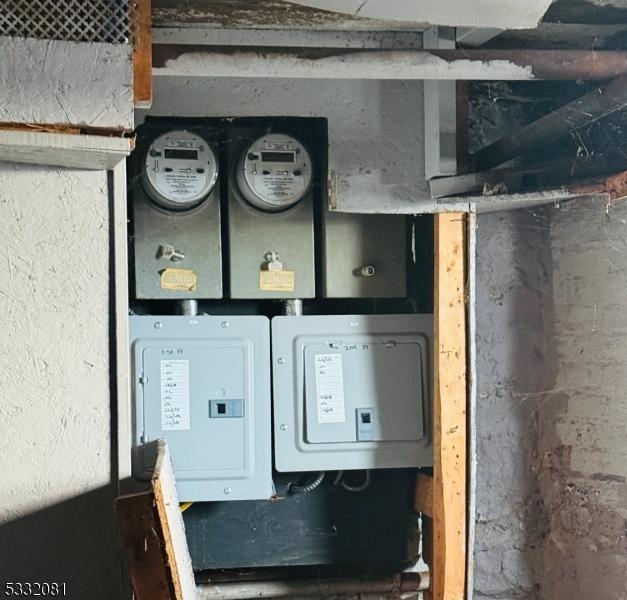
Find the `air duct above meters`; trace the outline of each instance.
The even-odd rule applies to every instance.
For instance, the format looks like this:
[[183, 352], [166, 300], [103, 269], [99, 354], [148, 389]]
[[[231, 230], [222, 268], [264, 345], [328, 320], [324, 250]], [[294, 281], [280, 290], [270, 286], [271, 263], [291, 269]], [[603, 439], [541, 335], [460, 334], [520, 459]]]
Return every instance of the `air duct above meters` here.
[[229, 185], [229, 264], [231, 297], [239, 299], [272, 299], [311, 298], [315, 296], [314, 255], [313, 197], [315, 165], [310, 150], [312, 140], [308, 139], [306, 131], [266, 132], [258, 125], [248, 127], [242, 124], [229, 129], [229, 163], [232, 167]]
[[219, 136], [219, 126], [191, 124], [187, 127], [169, 128], [165, 125], [146, 124], [138, 141], [139, 158], [131, 170], [131, 181], [141, 181], [141, 185], [134, 183], [130, 189], [133, 200], [135, 267], [135, 296], [139, 299], [197, 299], [222, 297], [222, 277], [219, 170], [215, 149]]

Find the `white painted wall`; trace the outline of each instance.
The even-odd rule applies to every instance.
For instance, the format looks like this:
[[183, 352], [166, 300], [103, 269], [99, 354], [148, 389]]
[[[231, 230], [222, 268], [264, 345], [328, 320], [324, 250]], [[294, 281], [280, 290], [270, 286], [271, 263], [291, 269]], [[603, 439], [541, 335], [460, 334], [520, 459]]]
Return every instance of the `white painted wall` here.
[[0, 36], [0, 122], [18, 122], [44, 124], [68, 124], [95, 127], [133, 129], [132, 48], [129, 44], [92, 43]]
[[117, 472], [112, 474], [111, 398], [109, 361], [110, 291], [109, 197], [106, 171], [83, 171], [0, 162], [0, 355], [0, 475], [0, 572], [3, 581], [67, 582], [67, 597], [93, 600], [118, 598], [120, 594], [117, 527], [112, 509]]

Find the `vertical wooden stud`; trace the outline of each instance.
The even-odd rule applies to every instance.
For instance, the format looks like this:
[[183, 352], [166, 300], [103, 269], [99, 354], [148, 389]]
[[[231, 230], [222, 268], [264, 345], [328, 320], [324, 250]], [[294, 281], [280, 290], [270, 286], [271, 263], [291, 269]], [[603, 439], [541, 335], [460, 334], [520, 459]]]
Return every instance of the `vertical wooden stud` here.
[[440, 213], [435, 216], [435, 293], [434, 316], [434, 466], [432, 519], [425, 519], [425, 533], [423, 545], [431, 570], [431, 585], [429, 597], [433, 600], [464, 600], [466, 572], [467, 461], [466, 416], [467, 390], [465, 278], [465, 248], [466, 216], [461, 213]]
[[151, 0], [135, 0], [134, 21], [133, 78], [133, 94], [135, 107], [149, 108], [152, 102], [152, 65]]

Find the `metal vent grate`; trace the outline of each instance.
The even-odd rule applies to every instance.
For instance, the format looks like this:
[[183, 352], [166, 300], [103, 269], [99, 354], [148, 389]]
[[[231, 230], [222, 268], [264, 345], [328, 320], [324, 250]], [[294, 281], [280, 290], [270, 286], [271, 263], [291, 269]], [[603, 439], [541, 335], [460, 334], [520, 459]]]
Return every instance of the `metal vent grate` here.
[[134, 0], [0, 0], [0, 35], [75, 41], [126, 44], [131, 42], [131, 20], [130, 11]]

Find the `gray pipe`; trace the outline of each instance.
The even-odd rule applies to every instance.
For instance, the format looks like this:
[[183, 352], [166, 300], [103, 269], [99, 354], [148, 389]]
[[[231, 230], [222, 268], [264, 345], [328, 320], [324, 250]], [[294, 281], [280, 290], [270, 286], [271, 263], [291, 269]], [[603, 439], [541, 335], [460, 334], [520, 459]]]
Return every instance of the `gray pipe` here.
[[185, 299], [179, 301], [178, 305], [178, 309], [180, 314], [186, 316], [198, 316], [198, 304], [197, 300], [193, 299]]
[[302, 316], [303, 312], [303, 305], [301, 299], [288, 299], [284, 301], [284, 312], [286, 316]]
[[350, 595], [361, 593], [376, 593], [389, 594], [411, 592], [416, 592], [428, 589], [429, 585], [429, 572], [412, 572], [399, 574], [389, 577], [373, 579], [327, 579], [305, 580], [269, 581], [235, 582], [207, 584], [198, 584], [197, 589], [197, 600], [245, 600], [255, 598], [288, 598], [295, 600], [299, 598], [322, 597], [329, 595], [343, 594]]

